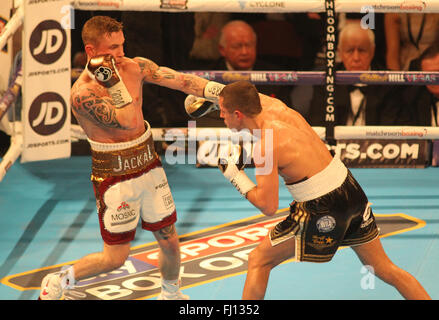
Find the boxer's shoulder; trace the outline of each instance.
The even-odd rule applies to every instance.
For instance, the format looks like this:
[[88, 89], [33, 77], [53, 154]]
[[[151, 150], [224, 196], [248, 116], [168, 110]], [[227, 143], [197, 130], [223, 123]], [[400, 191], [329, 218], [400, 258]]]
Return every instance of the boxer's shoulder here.
[[141, 60], [142, 58], [137, 57], [133, 58], [124, 57], [122, 60], [121, 64], [121, 68], [124, 70], [140, 70], [140, 66]]
[[108, 96], [108, 94], [100, 85], [95, 82], [87, 78], [83, 78], [85, 79], [78, 79], [73, 85], [71, 89], [71, 97], [72, 99], [79, 96], [88, 96], [92, 95], [103, 96], [105, 95]]
[[132, 68], [133, 67], [134, 69], [134, 64], [138, 68], [140, 72], [146, 74], [155, 72], [159, 67], [156, 63], [149, 59], [142, 57], [135, 57], [131, 59]]

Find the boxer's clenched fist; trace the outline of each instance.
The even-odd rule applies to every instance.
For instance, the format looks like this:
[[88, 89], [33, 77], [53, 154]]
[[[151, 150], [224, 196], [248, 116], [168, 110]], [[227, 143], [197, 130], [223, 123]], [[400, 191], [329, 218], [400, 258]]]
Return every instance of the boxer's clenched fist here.
[[245, 161], [242, 160], [248, 158], [244, 154], [245, 150], [238, 144], [234, 144], [231, 148], [229, 155], [226, 157], [218, 157], [218, 166], [223, 174], [242, 195], [246, 196], [246, 194], [256, 186], [250, 178], [246, 175], [244, 171]]
[[122, 80], [115, 65], [115, 61], [112, 55], [108, 54], [92, 57], [88, 62], [86, 68], [90, 77], [106, 88], [111, 97], [116, 108], [121, 108], [127, 105], [132, 102], [132, 98]]

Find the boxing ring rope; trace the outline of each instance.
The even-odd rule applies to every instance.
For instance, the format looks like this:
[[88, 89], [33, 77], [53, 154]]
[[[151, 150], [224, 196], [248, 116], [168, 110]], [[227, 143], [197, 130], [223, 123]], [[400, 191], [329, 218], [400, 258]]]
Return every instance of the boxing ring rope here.
[[[326, 10], [325, 5], [325, 0], [266, 1], [247, 1], [225, 0], [208, 1], [202, 0], [156, 0], [152, 1], [136, 0], [71, 0], [70, 4], [72, 8], [81, 10], [108, 11], [138, 11], [173, 12], [214, 12], [218, 11], [225, 12], [268, 13], [272, 12], [277, 13], [300, 12], [323, 12]], [[360, 12], [362, 13], [372, 11], [379, 13], [397, 12], [412, 13], [420, 13], [439, 12], [439, 0], [420, 1], [382, 0], [368, 1], [358, 0], [354, 1], [350, 0], [335, 0], [334, 10], [341, 13], [348, 12]], [[22, 23], [24, 15], [22, 0], [15, 1], [17, 10], [5, 26], [0, 36], [0, 50], [4, 47], [8, 38], [13, 35]]]
[[17, 9], [16, 11], [11, 18], [4, 27], [0, 35], [0, 50], [2, 50], [6, 44], [9, 38], [18, 30], [21, 25], [23, 21], [24, 13], [23, 5], [21, 3], [16, 7]]
[[[325, 72], [321, 71], [227, 71], [199, 70], [188, 70], [183, 72], [192, 74], [214, 81], [225, 83], [241, 80], [246, 80], [251, 82], [256, 85], [261, 85], [265, 84], [274, 85], [323, 85], [325, 80]], [[394, 85], [430, 85], [439, 84], [439, 72], [387, 71], [335, 71], [335, 82], [342, 85], [353, 84], [385, 85], [389, 84]]]
[[[284, 0], [260, 1], [254, 1], [218, 0], [214, 1], [198, 0], [157, 0], [153, 1], [135, 0], [73, 0], [71, 3], [74, 8], [82, 10], [100, 10], [147, 11], [165, 11], [172, 12], [195, 11], [207, 12], [211, 11], [232, 12], [255, 12], [266, 13], [305, 12], [325, 12], [325, 0], [300, 0], [288, 1]], [[417, 1], [385, 0], [373, 0], [369, 1], [357, 0], [335, 0], [335, 5], [334, 9], [338, 12], [363, 12], [369, 8], [377, 12], [404, 12], [408, 13], [431, 12], [439, 12], [439, 0]]]
[[[277, 13], [300, 12], [326, 12], [328, 3], [324, 0], [278, 1], [254, 1], [218, 0], [214, 1], [196, 0], [156, 0], [152, 1], [134, 0], [71, 0], [71, 9], [102, 11], [142, 11], [165, 12], [217, 12], [266, 13], [273, 12]], [[260, 71], [234, 72], [203, 70], [189, 70], [184, 72], [196, 74], [207, 79], [225, 83], [244, 79], [256, 84], [287, 85], [320, 85], [325, 83], [325, 72], [309, 71]], [[432, 140], [439, 139], [439, 127], [424, 127], [406, 126], [402, 127], [380, 126], [334, 126], [334, 139], [413, 139]], [[336, 84], [348, 84], [359, 83], [379, 85], [416, 85], [439, 84], [439, 72], [415, 72], [373, 71], [361, 72], [335, 71], [335, 80]], [[333, 8], [337, 13], [350, 12], [358, 12], [365, 13], [369, 12], [386, 13], [393, 12], [416, 13], [439, 12], [439, 0], [421, 1], [402, 1], [398, 0], [386, 1], [359, 1], [333, 0]], [[155, 141], [174, 141], [180, 139], [188, 140], [211, 139], [231, 136], [229, 130], [225, 128], [152, 128]], [[0, 164], [0, 182], [7, 170], [16, 160], [20, 156], [23, 139], [19, 123], [11, 139], [11, 147], [3, 158]], [[16, 11], [7, 24], [0, 35], [0, 50], [6, 45], [7, 41], [19, 28], [23, 22], [24, 12], [22, 0], [15, 2]], [[72, 124], [71, 131], [72, 141], [86, 139], [81, 127]], [[327, 129], [323, 127], [313, 127], [320, 138], [324, 139]], [[2, 96], [2, 101], [8, 98]]]
[[[350, 139], [369, 140], [367, 139], [381, 139], [404, 140], [408, 139], [413, 140], [434, 140], [439, 139], [439, 127], [403, 126], [335, 126], [335, 137], [337, 140]], [[191, 128], [181, 127], [175, 128], [151, 128], [154, 140], [157, 141], [185, 141], [194, 140], [198, 141], [209, 140], [220, 140], [229, 138], [236, 133], [226, 128], [220, 127], [195, 127]], [[71, 132], [73, 140], [86, 140], [87, 138], [80, 125], [72, 125]], [[323, 140], [325, 136], [325, 127], [315, 126], [312, 127], [318, 136]]]

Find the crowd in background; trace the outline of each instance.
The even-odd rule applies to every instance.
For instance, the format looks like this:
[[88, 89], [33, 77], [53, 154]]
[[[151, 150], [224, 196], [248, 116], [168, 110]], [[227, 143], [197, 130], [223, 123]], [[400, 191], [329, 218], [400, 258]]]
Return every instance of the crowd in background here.
[[[81, 25], [93, 15], [109, 15], [123, 23], [125, 38], [125, 56], [130, 57], [141, 56], [150, 59], [158, 64], [178, 70], [245, 70], [268, 71], [325, 71], [325, 41], [324, 14], [314, 13], [241, 13], [181, 12], [177, 13], [113, 11], [99, 12], [75, 10], [75, 29], [71, 30], [72, 48], [72, 68], [83, 68], [86, 63], [81, 37]], [[439, 14], [419, 13], [376, 13], [366, 21], [363, 14], [345, 13], [337, 15], [337, 60], [336, 70], [360, 71], [369, 70], [439, 71]], [[439, 118], [439, 86], [417, 85], [335, 85], [335, 115], [336, 125], [393, 125], [438, 126]], [[143, 90], [143, 106], [144, 116], [153, 127], [185, 127], [189, 119], [184, 109], [185, 93], [145, 83]], [[291, 108], [300, 112], [312, 126], [324, 125], [325, 95], [324, 86], [298, 85], [257, 85], [259, 92], [278, 98]], [[225, 126], [217, 112], [196, 121], [198, 126]], [[362, 19], [370, 28], [363, 29], [360, 25]]]
[[[129, 57], [142, 56], [150, 59], [158, 64], [170, 67], [176, 70], [223, 70], [298, 71], [325, 70], [325, 32], [323, 14], [313, 13], [269, 13], [265, 14], [194, 12], [179, 13], [137, 12], [105, 12], [123, 23], [126, 41], [125, 55]], [[366, 21], [363, 14], [346, 13], [337, 15], [337, 60], [336, 70], [360, 71], [369, 70], [439, 71], [439, 14], [417, 13], [376, 13]], [[411, 85], [335, 85], [336, 125], [398, 125], [437, 126], [439, 86]], [[185, 94], [167, 88], [144, 84], [144, 117], [155, 127], [186, 126], [189, 119], [184, 110]], [[278, 98], [290, 107], [298, 111], [314, 126], [324, 125], [324, 87], [305, 85], [256, 85], [260, 92]], [[83, 67], [86, 62], [81, 56], [82, 46], [79, 28], [72, 31], [72, 54], [74, 66]], [[200, 126], [224, 126], [218, 114], [214, 113], [198, 121]], [[77, 11], [76, 26], [96, 14], [100, 12]], [[371, 28], [363, 28], [360, 24], [362, 19]]]

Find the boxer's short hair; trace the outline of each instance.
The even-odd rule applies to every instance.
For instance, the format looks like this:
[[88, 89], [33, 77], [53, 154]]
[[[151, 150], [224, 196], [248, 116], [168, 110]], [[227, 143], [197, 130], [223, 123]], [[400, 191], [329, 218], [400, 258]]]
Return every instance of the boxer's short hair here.
[[94, 16], [85, 23], [82, 30], [82, 34], [81, 34], [84, 45], [89, 44], [96, 44], [102, 36], [113, 33], [114, 32], [118, 32], [123, 30], [123, 24], [120, 22], [108, 16]]
[[258, 114], [262, 111], [262, 108], [258, 92], [255, 86], [251, 83], [247, 81], [239, 81], [226, 85], [222, 90], [219, 96], [223, 98], [223, 104], [224, 108], [231, 112], [235, 110], [239, 110], [240, 111], [247, 116], [254, 116]]

